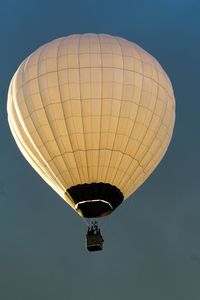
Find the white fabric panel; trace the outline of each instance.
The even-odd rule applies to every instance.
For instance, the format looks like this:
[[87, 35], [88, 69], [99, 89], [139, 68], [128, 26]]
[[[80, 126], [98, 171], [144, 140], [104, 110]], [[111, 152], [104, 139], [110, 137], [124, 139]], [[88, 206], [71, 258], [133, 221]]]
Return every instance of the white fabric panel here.
[[125, 199], [139, 187], [152, 172], [165, 154], [171, 138], [175, 119], [175, 101], [172, 87], [169, 79], [160, 65], [152, 56], [135, 44], [120, 38], [102, 34], [84, 34], [69, 36], [55, 40], [41, 47], [24, 60], [16, 72], [10, 85], [8, 97], [8, 117], [12, 133], [23, 155], [48, 184], [49, 184], [72, 206], [72, 202], [65, 193], [67, 188], [77, 184], [100, 182], [109, 183], [118, 187], [124, 195]]

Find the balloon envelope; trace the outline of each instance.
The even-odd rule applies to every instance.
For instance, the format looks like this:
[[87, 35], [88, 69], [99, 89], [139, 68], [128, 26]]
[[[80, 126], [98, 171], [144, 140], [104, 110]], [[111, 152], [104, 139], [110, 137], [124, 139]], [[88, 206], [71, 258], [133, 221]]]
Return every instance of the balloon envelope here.
[[137, 45], [121, 38], [103, 34], [82, 34], [60, 38], [44, 45], [38, 49], [22, 62], [11, 81], [8, 96], [8, 121], [15, 140], [22, 153], [31, 165], [50, 186], [74, 209], [82, 216], [91, 217], [97, 217], [106, 215], [112, 212], [116, 207], [139, 187], [153, 171], [164, 155], [170, 142], [173, 130], [175, 117], [175, 103], [173, 91], [169, 78], [158, 62], [149, 54]]

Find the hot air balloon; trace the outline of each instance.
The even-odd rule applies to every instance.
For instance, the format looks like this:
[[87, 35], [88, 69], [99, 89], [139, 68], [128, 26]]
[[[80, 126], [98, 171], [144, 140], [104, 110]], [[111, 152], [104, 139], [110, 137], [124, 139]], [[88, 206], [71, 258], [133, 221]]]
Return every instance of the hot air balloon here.
[[[136, 44], [119, 37], [103, 34], [78, 34], [57, 39], [43, 45], [22, 62], [13, 77], [9, 87], [7, 108], [9, 125], [14, 138], [20, 150], [26, 159], [37, 172], [82, 218], [97, 218], [109, 215], [124, 201], [147, 179], [163, 157], [171, 140], [175, 118], [175, 100], [171, 83], [168, 77], [156, 59]], [[95, 221], [88, 229], [87, 240], [88, 250], [101, 250], [104, 241]]]

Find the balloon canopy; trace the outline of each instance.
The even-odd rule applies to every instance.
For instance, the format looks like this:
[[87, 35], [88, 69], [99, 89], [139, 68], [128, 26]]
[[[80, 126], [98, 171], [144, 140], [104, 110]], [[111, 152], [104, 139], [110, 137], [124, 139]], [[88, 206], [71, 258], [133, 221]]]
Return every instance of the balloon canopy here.
[[44, 45], [38, 49], [22, 62], [11, 81], [8, 96], [8, 120], [14, 138], [23, 155], [44, 180], [74, 209], [83, 217], [100, 217], [110, 214], [116, 207], [139, 187], [153, 171], [163, 157], [171, 140], [175, 117], [175, 101], [172, 87], [169, 78], [156, 59], [134, 43], [121, 38], [103, 34], [85, 34], [69, 36], [57, 39]]

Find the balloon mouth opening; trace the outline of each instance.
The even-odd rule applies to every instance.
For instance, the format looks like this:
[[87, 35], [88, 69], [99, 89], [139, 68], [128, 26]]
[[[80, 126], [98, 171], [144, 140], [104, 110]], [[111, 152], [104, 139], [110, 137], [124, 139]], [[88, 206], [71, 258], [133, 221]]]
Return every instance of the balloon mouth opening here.
[[78, 213], [84, 217], [88, 218], [92, 218], [103, 217], [110, 214], [112, 212], [113, 208], [111, 205], [111, 204], [104, 200], [98, 199], [94, 199], [96, 200], [92, 200], [82, 201], [80, 202], [75, 205], [75, 208]]
[[87, 218], [91, 218], [102, 217], [110, 214], [120, 205], [124, 198], [123, 194], [117, 187], [112, 185], [108, 183], [104, 183], [100, 182], [101, 183], [89, 183], [81, 184], [74, 186], [70, 187], [67, 191], [70, 195], [74, 203], [74, 206], [77, 212], [82, 216]]

